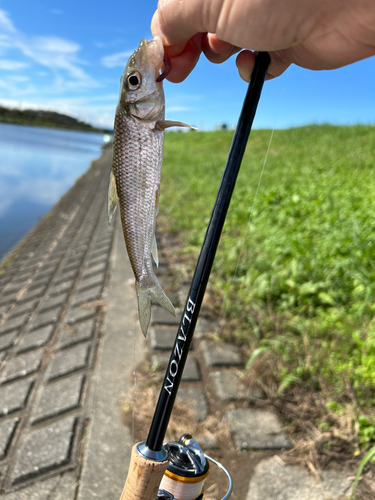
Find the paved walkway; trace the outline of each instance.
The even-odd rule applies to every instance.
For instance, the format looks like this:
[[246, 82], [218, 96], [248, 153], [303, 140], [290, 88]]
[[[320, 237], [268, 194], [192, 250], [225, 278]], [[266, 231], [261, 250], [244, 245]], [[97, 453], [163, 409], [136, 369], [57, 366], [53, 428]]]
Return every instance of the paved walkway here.
[[[122, 406], [132, 386], [132, 372], [149, 350], [153, 366], [165, 366], [175, 337], [178, 321], [159, 307], [153, 308], [151, 328], [146, 346], [137, 322], [133, 277], [127, 257], [118, 217], [108, 227], [106, 212], [106, 194], [111, 152], [106, 150], [102, 156], [22, 242], [3, 260], [0, 277], [0, 498], [8, 500], [87, 500], [94, 498], [118, 500], [126, 477], [132, 443], [131, 431], [123, 424]], [[235, 446], [240, 450], [280, 450], [291, 446], [274, 413], [252, 407], [251, 402], [265, 396], [255, 388], [245, 387], [238, 376], [238, 369], [244, 366], [240, 351], [234, 346], [226, 346], [210, 340], [217, 327], [215, 322], [203, 317], [198, 322], [193, 351], [189, 355], [178, 397], [189, 402], [199, 421], [204, 421], [210, 413], [210, 405], [214, 398], [223, 409], [223, 417], [228, 423]], [[327, 487], [324, 494], [311, 498], [339, 498], [349, 487], [344, 477], [332, 481], [336, 489]], [[250, 487], [252, 499], [284, 498], [273, 489], [270, 497], [262, 496], [256, 482]], [[161, 259], [158, 278], [167, 286], [171, 276], [165, 259]], [[261, 469], [253, 477], [264, 481]], [[178, 308], [180, 298], [176, 295], [173, 300]], [[209, 447], [219, 446], [214, 438]], [[313, 491], [303, 483], [306, 491]], [[248, 478], [247, 470], [241, 476]], [[233, 406], [226, 412], [228, 403]]]

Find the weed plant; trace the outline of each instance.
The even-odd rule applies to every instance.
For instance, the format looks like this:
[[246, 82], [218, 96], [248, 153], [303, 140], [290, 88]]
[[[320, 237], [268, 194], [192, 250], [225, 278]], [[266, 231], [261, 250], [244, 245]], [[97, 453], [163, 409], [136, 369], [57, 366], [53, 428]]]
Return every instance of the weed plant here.
[[[266, 353], [274, 358], [272, 375], [282, 389], [292, 382], [322, 381], [338, 394], [348, 382], [363, 400], [361, 404], [371, 403], [375, 379], [375, 126], [344, 127], [321, 125], [275, 131], [258, 192], [258, 185], [271, 133], [267, 130], [253, 131], [247, 148], [215, 262], [209, 286], [233, 326], [233, 338], [240, 344], [248, 346], [254, 357]], [[203, 239], [232, 138], [232, 131], [203, 132], [166, 134], [161, 194], [161, 216], [168, 220], [171, 230], [181, 232], [185, 243], [184, 251], [197, 256]]]

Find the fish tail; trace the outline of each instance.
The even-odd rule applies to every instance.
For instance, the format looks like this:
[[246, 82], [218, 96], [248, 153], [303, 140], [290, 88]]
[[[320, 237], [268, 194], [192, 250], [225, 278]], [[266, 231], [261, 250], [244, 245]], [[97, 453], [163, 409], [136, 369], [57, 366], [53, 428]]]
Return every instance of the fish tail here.
[[141, 329], [145, 337], [147, 336], [147, 332], [150, 321], [151, 313], [151, 300], [154, 299], [158, 304], [164, 308], [173, 315], [176, 316], [176, 313], [173, 305], [170, 300], [165, 293], [160, 284], [155, 276], [155, 282], [154, 286], [149, 288], [141, 289], [136, 282], [136, 290], [138, 302], [138, 312]]

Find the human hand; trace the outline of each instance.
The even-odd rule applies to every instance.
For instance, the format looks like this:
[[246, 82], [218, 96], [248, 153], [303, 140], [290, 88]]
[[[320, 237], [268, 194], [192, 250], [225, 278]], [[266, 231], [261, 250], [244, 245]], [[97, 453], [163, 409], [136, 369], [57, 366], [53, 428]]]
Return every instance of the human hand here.
[[[153, 17], [151, 27], [153, 35], [160, 35], [172, 63], [172, 68], [167, 78], [170, 82], [178, 83], [185, 79], [195, 66], [202, 51], [210, 62], [221, 63], [243, 48], [258, 51], [267, 51], [271, 59], [267, 79], [281, 75], [292, 62], [304, 68], [319, 70], [340, 67], [375, 54], [375, 0], [163, 0], [159, 0], [158, 8]], [[249, 50], [243, 50], [237, 55], [236, 63], [240, 75], [245, 81], [249, 81], [255, 60], [255, 54]]]

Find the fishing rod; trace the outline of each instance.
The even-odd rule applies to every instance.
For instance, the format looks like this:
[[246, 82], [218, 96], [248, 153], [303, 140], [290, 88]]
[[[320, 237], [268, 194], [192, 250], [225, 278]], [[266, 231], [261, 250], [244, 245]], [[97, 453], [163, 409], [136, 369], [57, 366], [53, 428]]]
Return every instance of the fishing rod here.
[[146, 442], [136, 444], [133, 448], [127, 479], [120, 500], [199, 500], [203, 497], [203, 485], [209, 471], [209, 461], [215, 463], [227, 474], [229, 481], [229, 490], [222, 500], [229, 498], [232, 487], [230, 475], [223, 466], [204, 453], [189, 434], [182, 435], [178, 442], [163, 444], [167, 428], [177, 393], [209, 277], [233, 191], [257, 108], [270, 60], [268, 53], [260, 51], [256, 57], [255, 64], [228, 156], [223, 175], [189, 291], [153, 418]]

